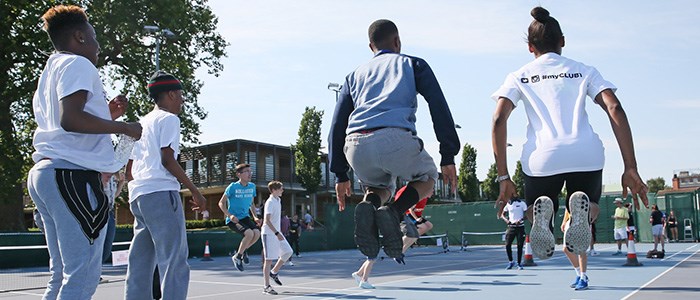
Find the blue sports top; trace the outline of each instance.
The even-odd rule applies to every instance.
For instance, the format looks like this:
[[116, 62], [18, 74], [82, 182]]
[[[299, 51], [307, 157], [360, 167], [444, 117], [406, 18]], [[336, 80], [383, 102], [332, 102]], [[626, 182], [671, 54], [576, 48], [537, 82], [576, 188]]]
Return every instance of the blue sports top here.
[[[228, 199], [228, 212], [237, 218], [240, 219], [247, 217], [250, 215], [249, 211], [254, 198], [256, 197], [256, 186], [252, 183], [249, 182], [245, 187], [238, 181], [233, 183], [232, 183], [226, 188], [225, 193]], [[227, 217], [225, 221], [227, 225], [231, 220]]]

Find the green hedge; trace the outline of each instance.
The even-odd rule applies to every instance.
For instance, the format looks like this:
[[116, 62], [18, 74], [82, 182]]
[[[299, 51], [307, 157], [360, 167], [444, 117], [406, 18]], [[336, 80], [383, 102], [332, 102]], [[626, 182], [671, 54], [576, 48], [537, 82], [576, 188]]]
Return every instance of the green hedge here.
[[[210, 220], [186, 220], [186, 229], [193, 229], [210, 228], [214, 228], [221, 227], [226, 225], [224, 219], [212, 219]], [[133, 224], [120, 224], [115, 228], [122, 229], [133, 229]]]

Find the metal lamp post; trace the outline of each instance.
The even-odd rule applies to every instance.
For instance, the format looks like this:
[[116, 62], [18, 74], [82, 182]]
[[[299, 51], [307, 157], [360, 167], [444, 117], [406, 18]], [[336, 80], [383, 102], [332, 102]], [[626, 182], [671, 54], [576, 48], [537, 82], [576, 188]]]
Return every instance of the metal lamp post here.
[[157, 26], [146, 25], [148, 26], [144, 26], [144, 30], [148, 33], [153, 35], [156, 41], [155, 60], [156, 71], [160, 71], [160, 57], [159, 59], [160, 53], [161, 38], [174, 39], [177, 35], [168, 29], [161, 29]]
[[338, 100], [339, 96], [339, 92], [340, 92], [342, 88], [342, 84], [330, 82], [327, 87], [330, 90], [334, 91], [336, 95], [336, 103]]

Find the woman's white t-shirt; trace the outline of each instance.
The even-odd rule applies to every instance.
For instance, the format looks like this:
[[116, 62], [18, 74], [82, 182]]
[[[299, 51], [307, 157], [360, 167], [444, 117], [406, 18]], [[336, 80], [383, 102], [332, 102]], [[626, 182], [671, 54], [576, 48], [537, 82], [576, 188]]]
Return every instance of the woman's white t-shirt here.
[[89, 134], [70, 132], [65, 131], [60, 125], [59, 102], [64, 98], [82, 90], [87, 92], [87, 100], [84, 107], [84, 111], [102, 119], [112, 120], [99, 74], [95, 66], [86, 58], [72, 54], [57, 53], [50, 56], [39, 79], [37, 89], [33, 98], [33, 109], [37, 125], [33, 138], [33, 144], [35, 151], [32, 155], [33, 161], [37, 162], [44, 158], [65, 160], [90, 170], [114, 173], [123, 166], [115, 161], [113, 145], [109, 134]]
[[131, 157], [133, 161], [131, 171], [133, 179], [128, 183], [129, 197], [129, 202], [134, 201], [138, 196], [155, 192], [166, 191], [180, 191], [180, 184], [175, 176], [170, 173], [162, 164], [161, 148], [170, 147], [173, 151], [174, 157], [176, 160], [179, 153], [180, 121], [177, 115], [159, 109], [155, 109], [146, 115], [139, 121], [142, 126], [142, 134], [141, 139], [135, 142]]
[[523, 102], [528, 121], [527, 130], [527, 141], [523, 147], [521, 161], [524, 173], [530, 176], [547, 176], [572, 172], [600, 171], [605, 163], [603, 143], [593, 130], [586, 114], [586, 95], [593, 100], [599, 93], [606, 89], [617, 90], [613, 84], [605, 80], [595, 68], [551, 52], [542, 55], [513, 73], [508, 74], [504, 83], [491, 97], [497, 101], [501, 97], [508, 98], [516, 107], [519, 101]]

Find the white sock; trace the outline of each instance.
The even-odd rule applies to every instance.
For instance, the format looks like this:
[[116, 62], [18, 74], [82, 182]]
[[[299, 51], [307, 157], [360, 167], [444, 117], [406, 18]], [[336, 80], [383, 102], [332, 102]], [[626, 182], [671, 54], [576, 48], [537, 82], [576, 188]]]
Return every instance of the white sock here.
[[580, 268], [574, 268], [575, 271], [577, 276], [581, 276]]
[[582, 280], [587, 281], [588, 281], [588, 276], [587, 278], [586, 272], [582, 272], [580, 276]]

